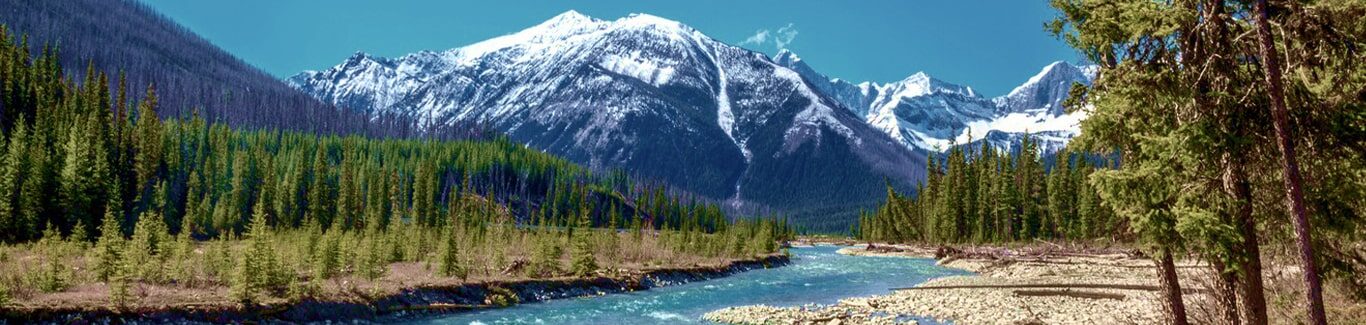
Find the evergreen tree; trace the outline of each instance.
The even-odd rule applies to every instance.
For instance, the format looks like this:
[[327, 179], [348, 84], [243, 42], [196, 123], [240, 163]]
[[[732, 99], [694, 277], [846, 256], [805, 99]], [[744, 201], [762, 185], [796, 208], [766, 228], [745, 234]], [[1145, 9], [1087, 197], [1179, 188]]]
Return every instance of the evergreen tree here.
[[107, 205], [107, 209], [104, 215], [103, 221], [99, 229], [101, 234], [94, 249], [95, 258], [93, 259], [95, 263], [92, 267], [98, 280], [109, 281], [112, 276], [118, 275], [118, 267], [122, 265], [123, 253], [126, 245], [121, 226], [122, 213], [117, 210], [118, 202], [114, 201]]
[[20, 116], [11, 135], [3, 157], [0, 157], [0, 241], [7, 242], [13, 242], [28, 239], [28, 234], [32, 226], [20, 209], [20, 190], [27, 174], [29, 160], [27, 155], [29, 138], [24, 116]]
[[[101, 137], [88, 131], [89, 125], [98, 123], [98, 120], [86, 119], [83, 124], [76, 125], [67, 136], [67, 141], [64, 146], [65, 158], [60, 175], [60, 183], [61, 189], [59, 198], [66, 216], [65, 221], [70, 224], [96, 225], [94, 217], [105, 209], [96, 203], [104, 203], [104, 190], [110, 186], [104, 183], [111, 178], [109, 170], [107, 157]], [[89, 229], [78, 229], [83, 233], [90, 233]]]
[[[314, 267], [313, 279], [317, 280], [322, 280], [331, 278], [337, 274], [339, 270], [341, 261], [341, 256], [340, 238], [341, 232], [338, 226], [333, 225], [332, 229], [326, 231], [323, 235], [318, 248], [314, 254], [312, 264]], [[315, 222], [312, 227], [318, 227]]]
[[597, 270], [598, 266], [593, 253], [591, 238], [591, 223], [586, 208], [578, 217], [576, 228], [572, 255], [571, 271], [575, 276], [582, 277], [588, 276]]
[[460, 254], [459, 243], [456, 232], [457, 226], [448, 226], [442, 237], [444, 237], [440, 251], [440, 264], [438, 274], [442, 276], [457, 277], [463, 280], [468, 276], [468, 270], [464, 263]]
[[19, 233], [38, 234], [37, 228], [50, 223], [55, 220], [46, 220], [42, 217], [47, 215], [47, 207], [50, 173], [49, 162], [50, 156], [47, 149], [43, 144], [43, 139], [36, 133], [27, 146], [29, 150], [26, 154], [28, 161], [27, 168], [24, 174], [17, 200], [19, 225], [29, 225], [31, 229], [21, 229]]
[[327, 149], [324, 144], [320, 143], [317, 147], [311, 174], [312, 180], [311, 185], [308, 187], [307, 204], [308, 209], [305, 218], [312, 222], [316, 222], [325, 227], [331, 226], [331, 201], [332, 195], [330, 185], [327, 180], [329, 176], [327, 157]]
[[1072, 208], [1074, 197], [1071, 191], [1072, 175], [1068, 153], [1064, 149], [1055, 155], [1056, 160], [1052, 170], [1048, 171], [1047, 182], [1047, 207], [1050, 218], [1049, 224], [1051, 233], [1058, 237], [1074, 237]]
[[240, 254], [230, 288], [230, 295], [233, 300], [246, 304], [257, 303], [271, 292], [280, 290], [284, 284], [294, 279], [283, 279], [283, 274], [274, 250], [269, 232], [269, 227], [266, 223], [265, 206], [258, 199], [258, 204], [254, 204], [252, 220], [246, 235], [246, 245]]
[[164, 153], [162, 130], [162, 125], [157, 115], [158, 104], [156, 94], [155, 87], [149, 85], [144, 99], [139, 105], [138, 117], [134, 132], [135, 141], [135, 164], [136, 178], [135, 187], [140, 191], [150, 185], [150, 182], [157, 172]]

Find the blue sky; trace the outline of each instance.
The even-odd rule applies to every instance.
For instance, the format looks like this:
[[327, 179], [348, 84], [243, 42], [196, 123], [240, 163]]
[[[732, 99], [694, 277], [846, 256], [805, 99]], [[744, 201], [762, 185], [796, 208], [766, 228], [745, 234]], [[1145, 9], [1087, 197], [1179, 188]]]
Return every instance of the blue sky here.
[[946, 81], [969, 85], [988, 96], [1004, 94], [1054, 60], [1077, 62], [1081, 57], [1042, 30], [1042, 23], [1054, 16], [1046, 0], [958, 1], [883, 0], [867, 1], [797, 0], [772, 1], [712, 0], [665, 1], [651, 0], [543, 1], [509, 0], [479, 1], [399, 0], [377, 1], [347, 0], [248, 0], [220, 1], [142, 0], [155, 9], [253, 65], [281, 78], [306, 70], [331, 67], [358, 50], [389, 58], [421, 50], [443, 50], [518, 31], [570, 9], [601, 19], [615, 19], [637, 11], [684, 22], [721, 41], [772, 54], [781, 46], [798, 54], [814, 68], [830, 76], [855, 81], [895, 82], [921, 70]]

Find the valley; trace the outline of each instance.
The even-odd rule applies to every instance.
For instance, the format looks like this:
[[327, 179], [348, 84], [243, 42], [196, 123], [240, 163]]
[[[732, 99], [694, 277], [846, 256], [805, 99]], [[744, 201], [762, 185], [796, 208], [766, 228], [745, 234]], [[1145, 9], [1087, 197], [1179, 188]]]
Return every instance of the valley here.
[[0, 0], [0, 324], [118, 323], [691, 324], [1353, 324], [1366, 322], [1366, 77], [1366, 0], [1240, 1], [1061, 0], [986, 4], [954, 1], [787, 2], [631, 1], [554, 2], [338, 1]]

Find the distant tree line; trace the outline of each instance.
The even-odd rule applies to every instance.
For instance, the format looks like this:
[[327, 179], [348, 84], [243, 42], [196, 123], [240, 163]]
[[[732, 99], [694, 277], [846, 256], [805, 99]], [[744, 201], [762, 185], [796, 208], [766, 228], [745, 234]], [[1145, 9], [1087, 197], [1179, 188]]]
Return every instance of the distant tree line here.
[[1078, 239], [1105, 238], [1122, 239], [1126, 224], [1105, 207], [1087, 179], [1097, 168], [1106, 168], [1110, 163], [1090, 155], [1073, 154], [1065, 149], [1053, 155], [1055, 161], [1052, 168], [1047, 168], [1036, 141], [1026, 135], [1019, 144], [1021, 149], [1015, 154], [998, 150], [987, 144], [979, 144], [976, 149], [969, 146], [955, 146], [941, 159], [930, 159], [927, 165], [927, 180], [917, 188], [915, 196], [904, 196], [888, 185], [886, 202], [874, 211], [862, 213], [857, 224], [850, 230], [860, 239], [888, 242], [973, 243], [992, 243], [1039, 239]]

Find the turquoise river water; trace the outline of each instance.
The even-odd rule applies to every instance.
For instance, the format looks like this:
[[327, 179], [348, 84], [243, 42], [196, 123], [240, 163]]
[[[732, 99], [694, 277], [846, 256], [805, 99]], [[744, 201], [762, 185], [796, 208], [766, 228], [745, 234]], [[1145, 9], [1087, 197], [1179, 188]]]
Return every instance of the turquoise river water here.
[[[792, 263], [782, 267], [749, 271], [722, 278], [635, 292], [592, 297], [565, 299], [519, 305], [508, 308], [425, 317], [405, 321], [417, 324], [679, 324], [708, 323], [700, 317], [708, 312], [725, 307], [758, 304], [781, 306], [796, 306], [813, 303], [832, 304], [843, 298], [885, 294], [892, 288], [912, 286], [931, 278], [968, 273], [934, 265], [931, 259], [847, 256], [835, 253], [841, 247], [831, 246], [791, 248]], [[919, 320], [924, 324], [927, 320], [906, 315], [902, 317]]]

